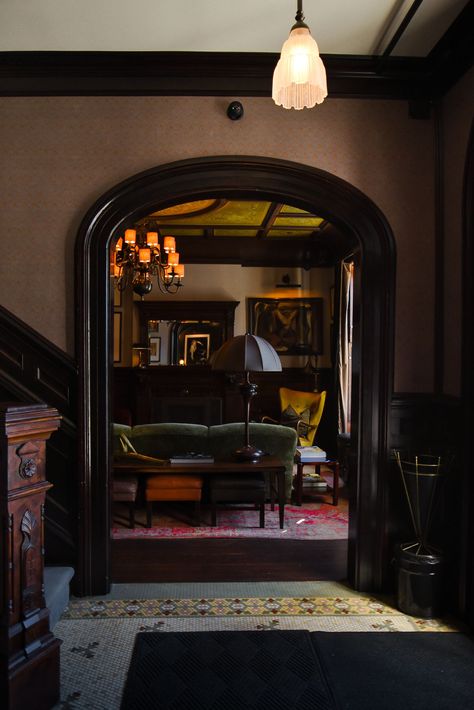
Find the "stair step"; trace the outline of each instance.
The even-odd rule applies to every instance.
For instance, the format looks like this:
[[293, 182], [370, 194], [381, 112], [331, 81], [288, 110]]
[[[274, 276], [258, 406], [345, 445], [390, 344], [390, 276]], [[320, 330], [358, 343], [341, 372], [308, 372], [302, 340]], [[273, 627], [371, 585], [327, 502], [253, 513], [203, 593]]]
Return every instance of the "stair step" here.
[[69, 602], [69, 585], [70, 581], [74, 575], [74, 569], [70, 567], [50, 566], [46, 566], [44, 570], [45, 602], [50, 612], [50, 628], [53, 629]]

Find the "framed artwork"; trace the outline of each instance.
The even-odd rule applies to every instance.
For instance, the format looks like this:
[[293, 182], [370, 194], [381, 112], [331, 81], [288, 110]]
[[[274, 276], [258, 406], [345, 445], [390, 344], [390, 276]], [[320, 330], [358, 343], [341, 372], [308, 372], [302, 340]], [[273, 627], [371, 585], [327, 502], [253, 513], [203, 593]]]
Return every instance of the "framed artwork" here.
[[208, 364], [210, 352], [210, 333], [187, 333], [184, 338], [184, 365], [199, 365]]
[[113, 359], [114, 363], [121, 363], [121, 352], [122, 330], [122, 312], [115, 312], [113, 315]]
[[161, 336], [149, 336], [149, 365], [158, 365], [161, 361]]
[[283, 299], [265, 298], [247, 298], [248, 329], [250, 333], [265, 339], [271, 344], [280, 355], [307, 355], [323, 353], [323, 298], [287, 298]]

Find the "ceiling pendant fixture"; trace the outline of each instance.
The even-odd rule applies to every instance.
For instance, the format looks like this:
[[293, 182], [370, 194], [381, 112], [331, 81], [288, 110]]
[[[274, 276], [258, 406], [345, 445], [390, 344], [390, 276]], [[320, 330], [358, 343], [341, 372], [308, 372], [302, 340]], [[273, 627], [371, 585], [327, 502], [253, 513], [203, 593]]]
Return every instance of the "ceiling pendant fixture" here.
[[175, 237], [164, 235], [161, 248], [159, 241], [159, 234], [156, 230], [137, 234], [136, 229], [126, 229], [123, 237], [118, 238], [111, 260], [111, 274], [114, 279], [114, 285], [119, 291], [123, 291], [127, 288], [131, 287], [133, 291], [142, 297], [151, 292], [153, 285], [153, 277], [156, 277], [158, 288], [163, 293], [175, 294], [181, 286], [184, 275], [184, 265], [179, 263], [179, 254], [176, 250]]
[[272, 97], [275, 103], [287, 109], [292, 108], [300, 110], [305, 107], [311, 108], [318, 104], [322, 103], [327, 94], [326, 72], [322, 61], [319, 55], [318, 45], [311, 35], [309, 28], [304, 22], [304, 17], [302, 7], [302, 0], [297, 0], [297, 12], [295, 18], [296, 22], [291, 29], [289, 37], [283, 44], [281, 55], [273, 75], [273, 82]]

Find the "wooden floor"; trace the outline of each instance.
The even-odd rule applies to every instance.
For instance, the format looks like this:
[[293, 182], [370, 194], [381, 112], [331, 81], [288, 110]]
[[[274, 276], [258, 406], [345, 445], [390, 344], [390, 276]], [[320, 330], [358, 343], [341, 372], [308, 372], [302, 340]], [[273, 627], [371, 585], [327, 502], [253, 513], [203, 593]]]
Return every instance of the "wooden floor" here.
[[197, 540], [112, 540], [112, 581], [117, 583], [188, 582], [275, 581], [344, 580], [347, 576], [347, 540], [309, 540], [233, 539], [201, 539]]

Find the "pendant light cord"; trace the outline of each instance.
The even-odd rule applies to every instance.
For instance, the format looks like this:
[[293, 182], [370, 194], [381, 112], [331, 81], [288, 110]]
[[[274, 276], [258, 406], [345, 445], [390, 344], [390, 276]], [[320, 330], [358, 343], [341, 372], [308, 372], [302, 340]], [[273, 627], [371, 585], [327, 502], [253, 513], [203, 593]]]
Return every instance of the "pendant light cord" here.
[[297, 0], [297, 11], [295, 17], [296, 22], [291, 29], [305, 28], [309, 29], [304, 21], [303, 4], [303, 0]]

